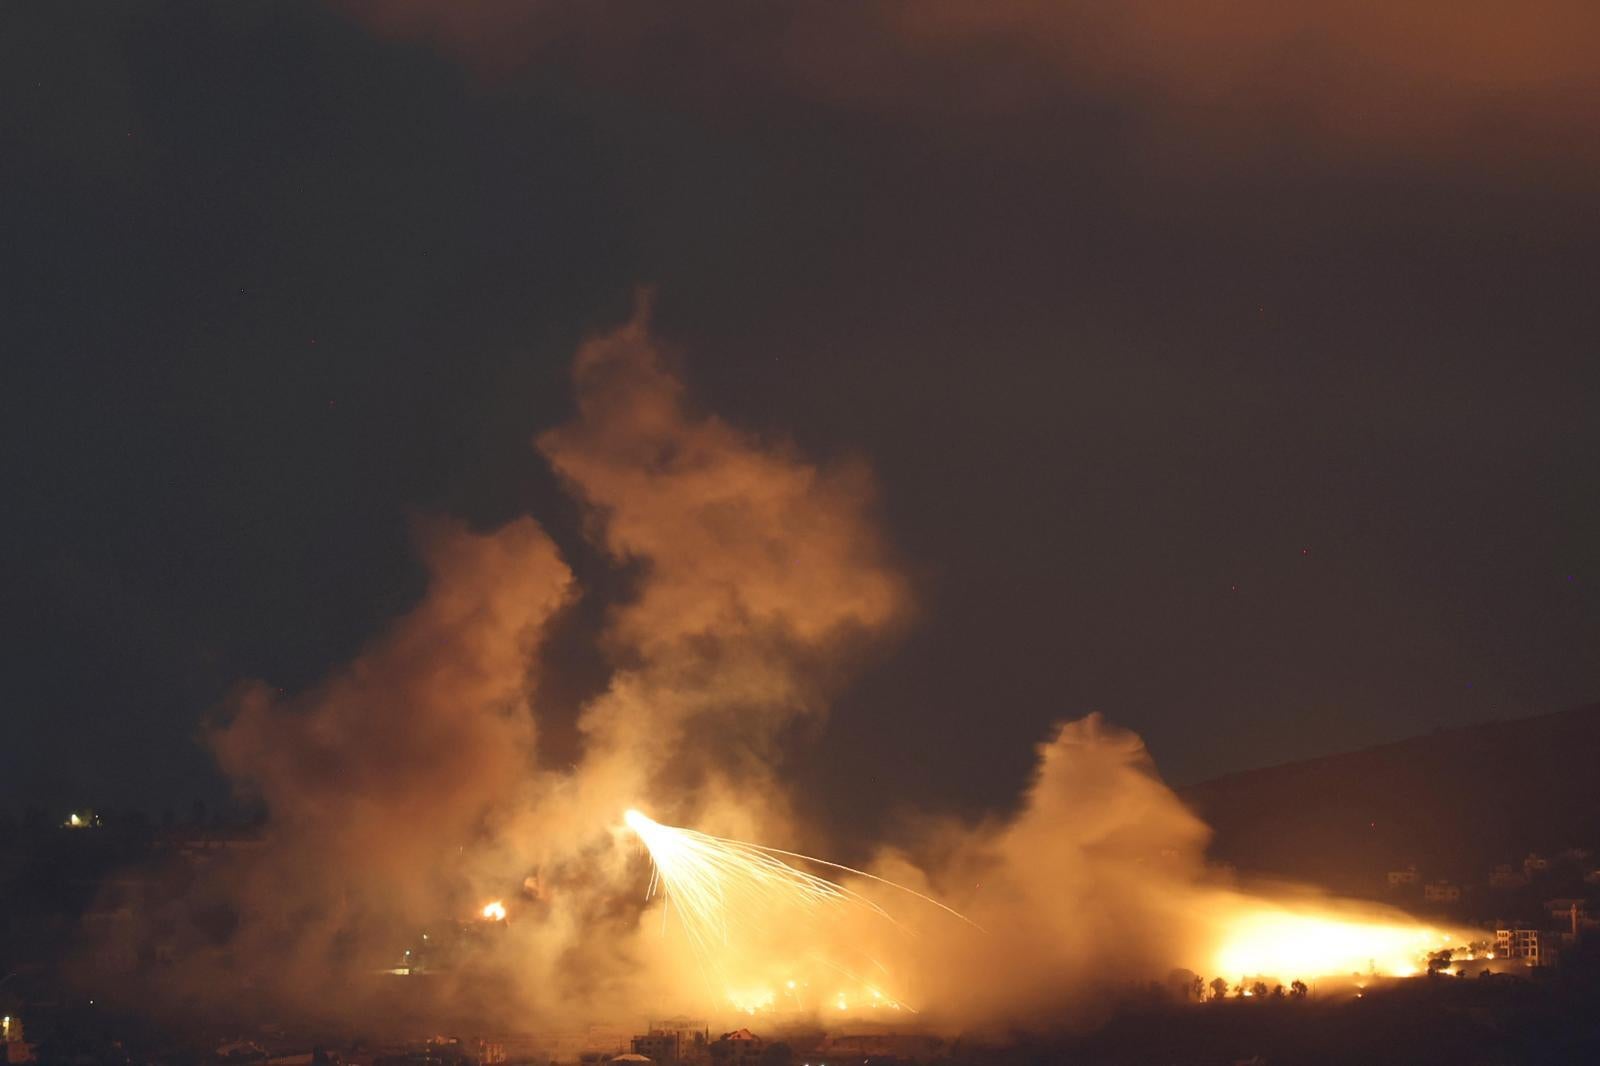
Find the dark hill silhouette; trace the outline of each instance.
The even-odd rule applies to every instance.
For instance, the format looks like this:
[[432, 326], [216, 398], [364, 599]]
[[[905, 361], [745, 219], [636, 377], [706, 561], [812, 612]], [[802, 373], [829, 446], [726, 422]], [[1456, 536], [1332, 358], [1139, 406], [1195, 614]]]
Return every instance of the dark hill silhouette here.
[[1245, 871], [1298, 879], [1346, 892], [1372, 894], [1381, 887], [1384, 871], [1415, 864], [1424, 878], [1481, 882], [1495, 863], [1517, 863], [1532, 850], [1547, 854], [1576, 846], [1600, 849], [1600, 703], [1553, 714], [1445, 730], [1363, 750], [1235, 774], [1179, 790], [1185, 801], [1217, 831], [1210, 854]]

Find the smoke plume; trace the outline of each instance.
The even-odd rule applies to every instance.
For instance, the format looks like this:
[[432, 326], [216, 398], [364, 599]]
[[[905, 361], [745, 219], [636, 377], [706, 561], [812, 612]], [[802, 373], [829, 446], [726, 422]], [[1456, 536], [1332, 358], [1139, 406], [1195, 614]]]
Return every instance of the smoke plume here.
[[193, 955], [206, 987], [218, 971], [241, 971], [289, 1008], [322, 1014], [379, 1010], [371, 976], [421, 956], [423, 930], [436, 947], [454, 923], [472, 920], [485, 900], [508, 898], [513, 920], [471, 949], [473, 981], [455, 966], [445, 998], [475, 995], [479, 980], [502, 991], [477, 1014], [553, 1018], [576, 1008], [633, 1011], [654, 967], [663, 989], [680, 981], [683, 961], [638, 938], [644, 883], [638, 850], [617, 841], [619, 814], [632, 803], [727, 831], [755, 834], [778, 830], [789, 817], [777, 779], [778, 741], [797, 719], [818, 715], [852, 650], [903, 614], [907, 597], [870, 519], [872, 480], [858, 464], [821, 467], [692, 408], [640, 316], [583, 347], [574, 364], [577, 417], [539, 437], [538, 446], [589, 513], [586, 532], [607, 555], [642, 574], [630, 599], [612, 606], [603, 639], [615, 668], [609, 687], [582, 712], [583, 756], [565, 772], [538, 771], [537, 649], [556, 611], [578, 592], [552, 540], [528, 517], [482, 534], [448, 520], [426, 524], [419, 539], [430, 575], [425, 598], [351, 662], [310, 691], [285, 697], [261, 681], [243, 686], [211, 741], [221, 767], [270, 812], [264, 851], [202, 886], [239, 915], [232, 934]]
[[464, 850], [481, 846], [500, 814], [527, 800], [536, 732], [530, 662], [542, 628], [570, 593], [570, 576], [547, 535], [524, 518], [489, 534], [476, 534], [451, 521], [431, 523], [420, 537], [431, 580], [424, 599], [352, 662], [312, 690], [283, 700], [263, 683], [248, 684], [236, 698], [232, 720], [210, 738], [220, 764], [243, 788], [260, 796], [270, 813], [266, 849], [229, 889], [242, 923], [222, 953], [228, 963], [262, 971], [268, 984], [298, 1006], [331, 1002], [322, 977], [337, 988], [350, 974], [403, 960], [404, 933], [473, 904]]
[[[586, 511], [585, 536], [638, 581], [608, 612], [602, 640], [613, 669], [609, 685], [581, 711], [582, 755], [565, 769], [540, 769], [538, 650], [560, 608], [581, 594], [551, 538], [529, 517], [483, 533], [445, 519], [423, 524], [418, 540], [430, 577], [423, 599], [324, 683], [288, 696], [259, 681], [243, 687], [210, 739], [221, 767], [268, 809], [263, 848], [208, 871], [189, 892], [188, 913], [223, 912], [228, 920], [192, 929], [179, 969], [183, 994], [213, 1003], [241, 996], [322, 1023], [494, 1025], [524, 1029], [682, 1011], [720, 1018], [742, 1008], [804, 1013], [877, 1009], [945, 1029], [1083, 1018], [1091, 988], [1213, 963], [1235, 917], [1263, 907], [1208, 880], [1203, 859], [1207, 831], [1160, 780], [1140, 740], [1093, 717], [1063, 725], [1038, 750], [1038, 768], [1017, 812], [973, 825], [930, 819], [905, 850], [882, 850], [867, 874], [841, 874], [855, 903], [800, 907], [780, 893], [753, 895], [709, 958], [658, 899], [646, 902], [649, 862], [621, 817], [635, 807], [664, 822], [789, 849], [805, 838], [784, 789], [784, 752], [817, 717], [862, 651], [906, 617], [909, 594], [873, 521], [873, 482], [859, 463], [823, 465], [695, 409], [641, 314], [581, 347], [574, 364], [575, 417], [539, 436], [536, 445]], [[1298, 921], [1294, 905], [1280, 904], [1272, 920]]]
[[[613, 611], [605, 639], [621, 667], [606, 694], [586, 710], [581, 724], [589, 743], [586, 774], [621, 772], [632, 789], [664, 784], [653, 795], [740, 795], [743, 814], [721, 830], [750, 832], [765, 828], [756, 812], [783, 799], [767, 777], [777, 755], [773, 742], [790, 719], [819, 712], [845, 650], [890, 623], [904, 608], [905, 592], [868, 517], [873, 489], [866, 471], [855, 464], [825, 470], [804, 461], [785, 446], [764, 445], [716, 418], [689, 414], [680, 382], [667, 372], [641, 318], [585, 347], [575, 362], [578, 419], [539, 438], [541, 449], [574, 492], [592, 508], [594, 537], [611, 557], [642, 562], [646, 573], [637, 597]], [[704, 805], [685, 804], [664, 813], [705, 816]]]

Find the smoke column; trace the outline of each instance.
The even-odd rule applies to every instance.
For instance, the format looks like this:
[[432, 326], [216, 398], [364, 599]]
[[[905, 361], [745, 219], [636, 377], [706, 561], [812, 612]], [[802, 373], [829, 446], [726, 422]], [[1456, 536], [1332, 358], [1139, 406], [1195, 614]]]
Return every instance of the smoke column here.
[[[882, 629], [903, 610], [906, 595], [869, 518], [871, 479], [860, 466], [819, 469], [781, 445], [765, 445], [715, 418], [690, 415], [679, 382], [666, 372], [641, 315], [621, 330], [587, 345], [577, 356], [574, 374], [580, 416], [540, 438], [540, 448], [572, 489], [592, 510], [596, 540], [614, 559], [643, 561], [647, 573], [636, 600], [615, 609], [605, 638], [614, 657], [631, 665], [618, 671], [607, 693], [586, 710], [581, 723], [589, 744], [583, 777], [621, 790], [611, 808], [619, 811], [633, 799], [626, 791], [656, 785], [692, 801], [663, 813], [718, 821], [706, 829], [752, 833], [769, 828], [763, 804], [783, 818], [783, 797], [770, 779], [774, 737], [792, 718], [820, 713], [844, 649]], [[714, 797], [736, 794], [743, 814], [715, 811]]]
[[[797, 719], [822, 713], [848, 647], [881, 632], [904, 613], [907, 596], [870, 519], [872, 480], [859, 464], [824, 468], [693, 409], [651, 336], [642, 310], [633, 321], [584, 345], [573, 365], [578, 416], [541, 436], [537, 445], [589, 513], [587, 532], [606, 554], [642, 574], [633, 597], [612, 607], [603, 640], [616, 669], [607, 690], [582, 712], [583, 758], [565, 772], [538, 771], [537, 648], [557, 610], [579, 592], [551, 539], [528, 517], [482, 534], [450, 521], [427, 522], [418, 534], [430, 581], [424, 599], [324, 683], [286, 698], [262, 681], [243, 685], [210, 740], [221, 767], [270, 812], [264, 851], [202, 882], [189, 902], [229, 908], [240, 920], [225, 937], [193, 935], [185, 950], [199, 995], [223, 972], [242, 972], [290, 1009], [334, 1016], [377, 1009], [361, 990], [422, 931], [477, 912], [484, 900], [514, 893], [506, 930], [474, 953], [481, 980], [503, 992], [473, 1007], [522, 1021], [566, 1015], [577, 1003], [594, 1012], [633, 1011], [651, 987], [681, 987], [684, 959], [641, 931], [642, 859], [616, 835], [622, 809], [635, 802], [725, 831], [782, 836], [790, 815], [774, 775], [777, 735]], [[480, 994], [445, 981], [446, 998]]]
[[[1081, 1019], [1107, 983], [1164, 976], [1173, 966], [1209, 967], [1243, 914], [1260, 918], [1264, 904], [1209, 882], [1202, 857], [1208, 832], [1161, 781], [1140, 740], [1093, 717], [1062, 725], [1038, 750], [1038, 768], [1015, 814], [971, 825], [929, 818], [906, 850], [880, 852], [870, 872], [960, 908], [976, 925], [871, 880], [816, 869], [878, 907], [820, 908], [801, 917], [756, 893], [740, 930], [707, 958], [646, 892], [650, 862], [621, 817], [635, 807], [668, 824], [789, 849], [805, 836], [784, 793], [781, 748], [820, 713], [860, 653], [908, 617], [909, 596], [873, 520], [873, 483], [861, 464], [823, 466], [694, 408], [639, 312], [632, 321], [583, 345], [574, 362], [575, 418], [538, 436], [536, 445], [586, 512], [586, 536], [607, 556], [640, 575], [630, 595], [609, 606], [602, 639], [613, 669], [608, 687], [581, 711], [582, 756], [562, 770], [539, 769], [538, 649], [559, 609], [580, 594], [552, 539], [529, 517], [483, 533], [446, 519], [420, 524], [417, 540], [430, 576], [423, 599], [320, 685], [287, 696], [259, 681], [242, 686], [209, 738], [221, 767], [269, 812], [263, 848], [206, 872], [173, 908], [182, 960], [177, 983], [191, 1008], [248, 994], [295, 1017], [341, 1024], [458, 1021], [523, 1029], [685, 1010], [720, 1018], [739, 1008], [918, 1011], [918, 1025], [952, 1030]], [[387, 974], [443, 940], [458, 952], [421, 982]], [[1272, 911], [1276, 922], [1324, 905], [1300, 900]]]

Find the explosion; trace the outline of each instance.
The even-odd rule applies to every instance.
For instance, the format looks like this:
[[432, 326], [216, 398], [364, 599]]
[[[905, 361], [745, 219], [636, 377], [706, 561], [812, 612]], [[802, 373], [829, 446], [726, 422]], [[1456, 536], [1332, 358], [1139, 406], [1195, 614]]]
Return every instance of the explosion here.
[[[907, 594], [871, 519], [871, 482], [860, 465], [820, 466], [691, 408], [640, 318], [583, 346], [576, 363], [577, 416], [539, 437], [539, 449], [590, 516], [583, 535], [639, 583], [607, 611], [598, 641], [612, 661], [610, 681], [578, 711], [579, 754], [555, 764], [540, 748], [549, 709], [538, 686], [539, 649], [580, 592], [557, 544], [527, 516], [488, 532], [437, 521], [421, 530], [431, 580], [421, 601], [323, 683], [291, 696], [263, 682], [242, 688], [230, 721], [210, 734], [222, 767], [264, 802], [271, 816], [263, 852], [195, 890], [225, 899], [240, 919], [226, 943], [195, 950], [187, 973], [195, 995], [226, 995], [223, 975], [246, 972], [286, 1010], [382, 1017], [381, 999], [363, 983], [402, 939], [448, 915], [476, 914], [498, 934], [469, 937], [471, 956], [430, 966], [437, 1004], [483, 1009], [482, 982], [493, 982], [503, 1024], [731, 1009], [816, 1014], [915, 1008], [945, 1029], [1060, 1019], [1108, 978], [1141, 982], [1185, 963], [1208, 975], [1307, 979], [1356, 972], [1400, 973], [1462, 938], [1386, 911], [1250, 897], [1209, 883], [1203, 858], [1209, 832], [1160, 778], [1140, 739], [1092, 716], [1063, 724], [1038, 747], [1037, 769], [1013, 813], [972, 823], [929, 817], [908, 825], [904, 850], [881, 849], [859, 869], [748, 841], [801, 835], [784, 776], [784, 748], [798, 719], [821, 714], [842, 663], [904, 616]], [[639, 795], [669, 795], [692, 828], [663, 824], [625, 805]], [[641, 898], [633, 840], [648, 853], [651, 878]], [[512, 884], [524, 886], [520, 903], [499, 897]]]
[[812, 916], [828, 905], [861, 905], [887, 918], [881, 907], [828, 880], [795, 869], [754, 845], [718, 838], [697, 831], [663, 825], [630, 808], [624, 815], [625, 824], [636, 834], [652, 858], [653, 870], [647, 898], [659, 892], [675, 906], [688, 936], [699, 952], [708, 957], [718, 944], [726, 945], [731, 931], [774, 909], [792, 909], [803, 916]]
[[[850, 985], [812, 997], [818, 1004], [839, 1011], [910, 1008], [841, 964], [840, 957], [865, 930], [851, 918], [876, 918], [905, 933], [905, 927], [877, 902], [848, 887], [795, 868], [779, 856], [830, 867], [929, 903], [981, 932], [969, 918], [928, 895], [891, 880], [813, 857], [662, 824], [631, 808], [622, 820], [649, 853], [653, 866], [645, 898], [661, 897], [676, 914], [703, 970], [734, 1007], [748, 1013], [802, 1006], [799, 985], [792, 977], [779, 986], [749, 980], [740, 943], [777, 923], [804, 931], [803, 940], [813, 948], [809, 960], [850, 979]], [[1281, 902], [1240, 893], [1198, 891], [1196, 924], [1210, 928], [1208, 953], [1199, 968], [1241, 986], [1254, 980], [1315, 982], [1345, 976], [1406, 977], [1421, 972], [1431, 952], [1467, 950], [1472, 935], [1424, 926], [1397, 913], [1361, 912], [1330, 904]], [[903, 959], [927, 960], [925, 946], [896, 944]], [[1028, 917], [1025, 909], [995, 918], [996, 924], [1010, 926]], [[820, 925], [819, 918], [844, 924], [848, 937]]]
[[[719, 837], [684, 828], [664, 825], [631, 808], [624, 815], [624, 824], [637, 836], [652, 859], [652, 872], [646, 899], [659, 895], [675, 909], [704, 969], [727, 978], [726, 950], [739, 934], [757, 932], [773, 921], [810, 923], [820, 919], [848, 920], [847, 908], [857, 908], [904, 931], [884, 907], [856, 891], [787, 864], [779, 856], [828, 867], [880, 884], [925, 902], [970, 925], [969, 919], [932, 897], [874, 874], [793, 852]], [[773, 1006], [778, 996], [774, 989], [759, 986], [727, 989], [727, 999], [746, 1013]], [[902, 1009], [904, 1004], [870, 984], [864, 988], [869, 1006]], [[831, 997], [838, 1010], [849, 1009], [848, 993], [840, 990]], [[798, 982], [791, 978], [783, 984], [789, 1000], [797, 999]], [[831, 969], [859, 981], [854, 974], [834, 960], [824, 960]]]

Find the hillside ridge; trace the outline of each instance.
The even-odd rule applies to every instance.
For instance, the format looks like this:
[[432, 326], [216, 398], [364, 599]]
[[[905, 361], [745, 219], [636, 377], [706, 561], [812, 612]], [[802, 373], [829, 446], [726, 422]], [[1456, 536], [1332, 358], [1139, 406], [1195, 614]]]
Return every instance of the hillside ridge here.
[[1185, 802], [1214, 829], [1211, 857], [1254, 873], [1307, 880], [1341, 890], [1370, 893], [1387, 870], [1415, 864], [1426, 879], [1482, 879], [1493, 864], [1519, 862], [1528, 852], [1600, 846], [1600, 702], [1520, 719], [1501, 719], [1446, 729], [1365, 748], [1234, 773], [1178, 789]]

